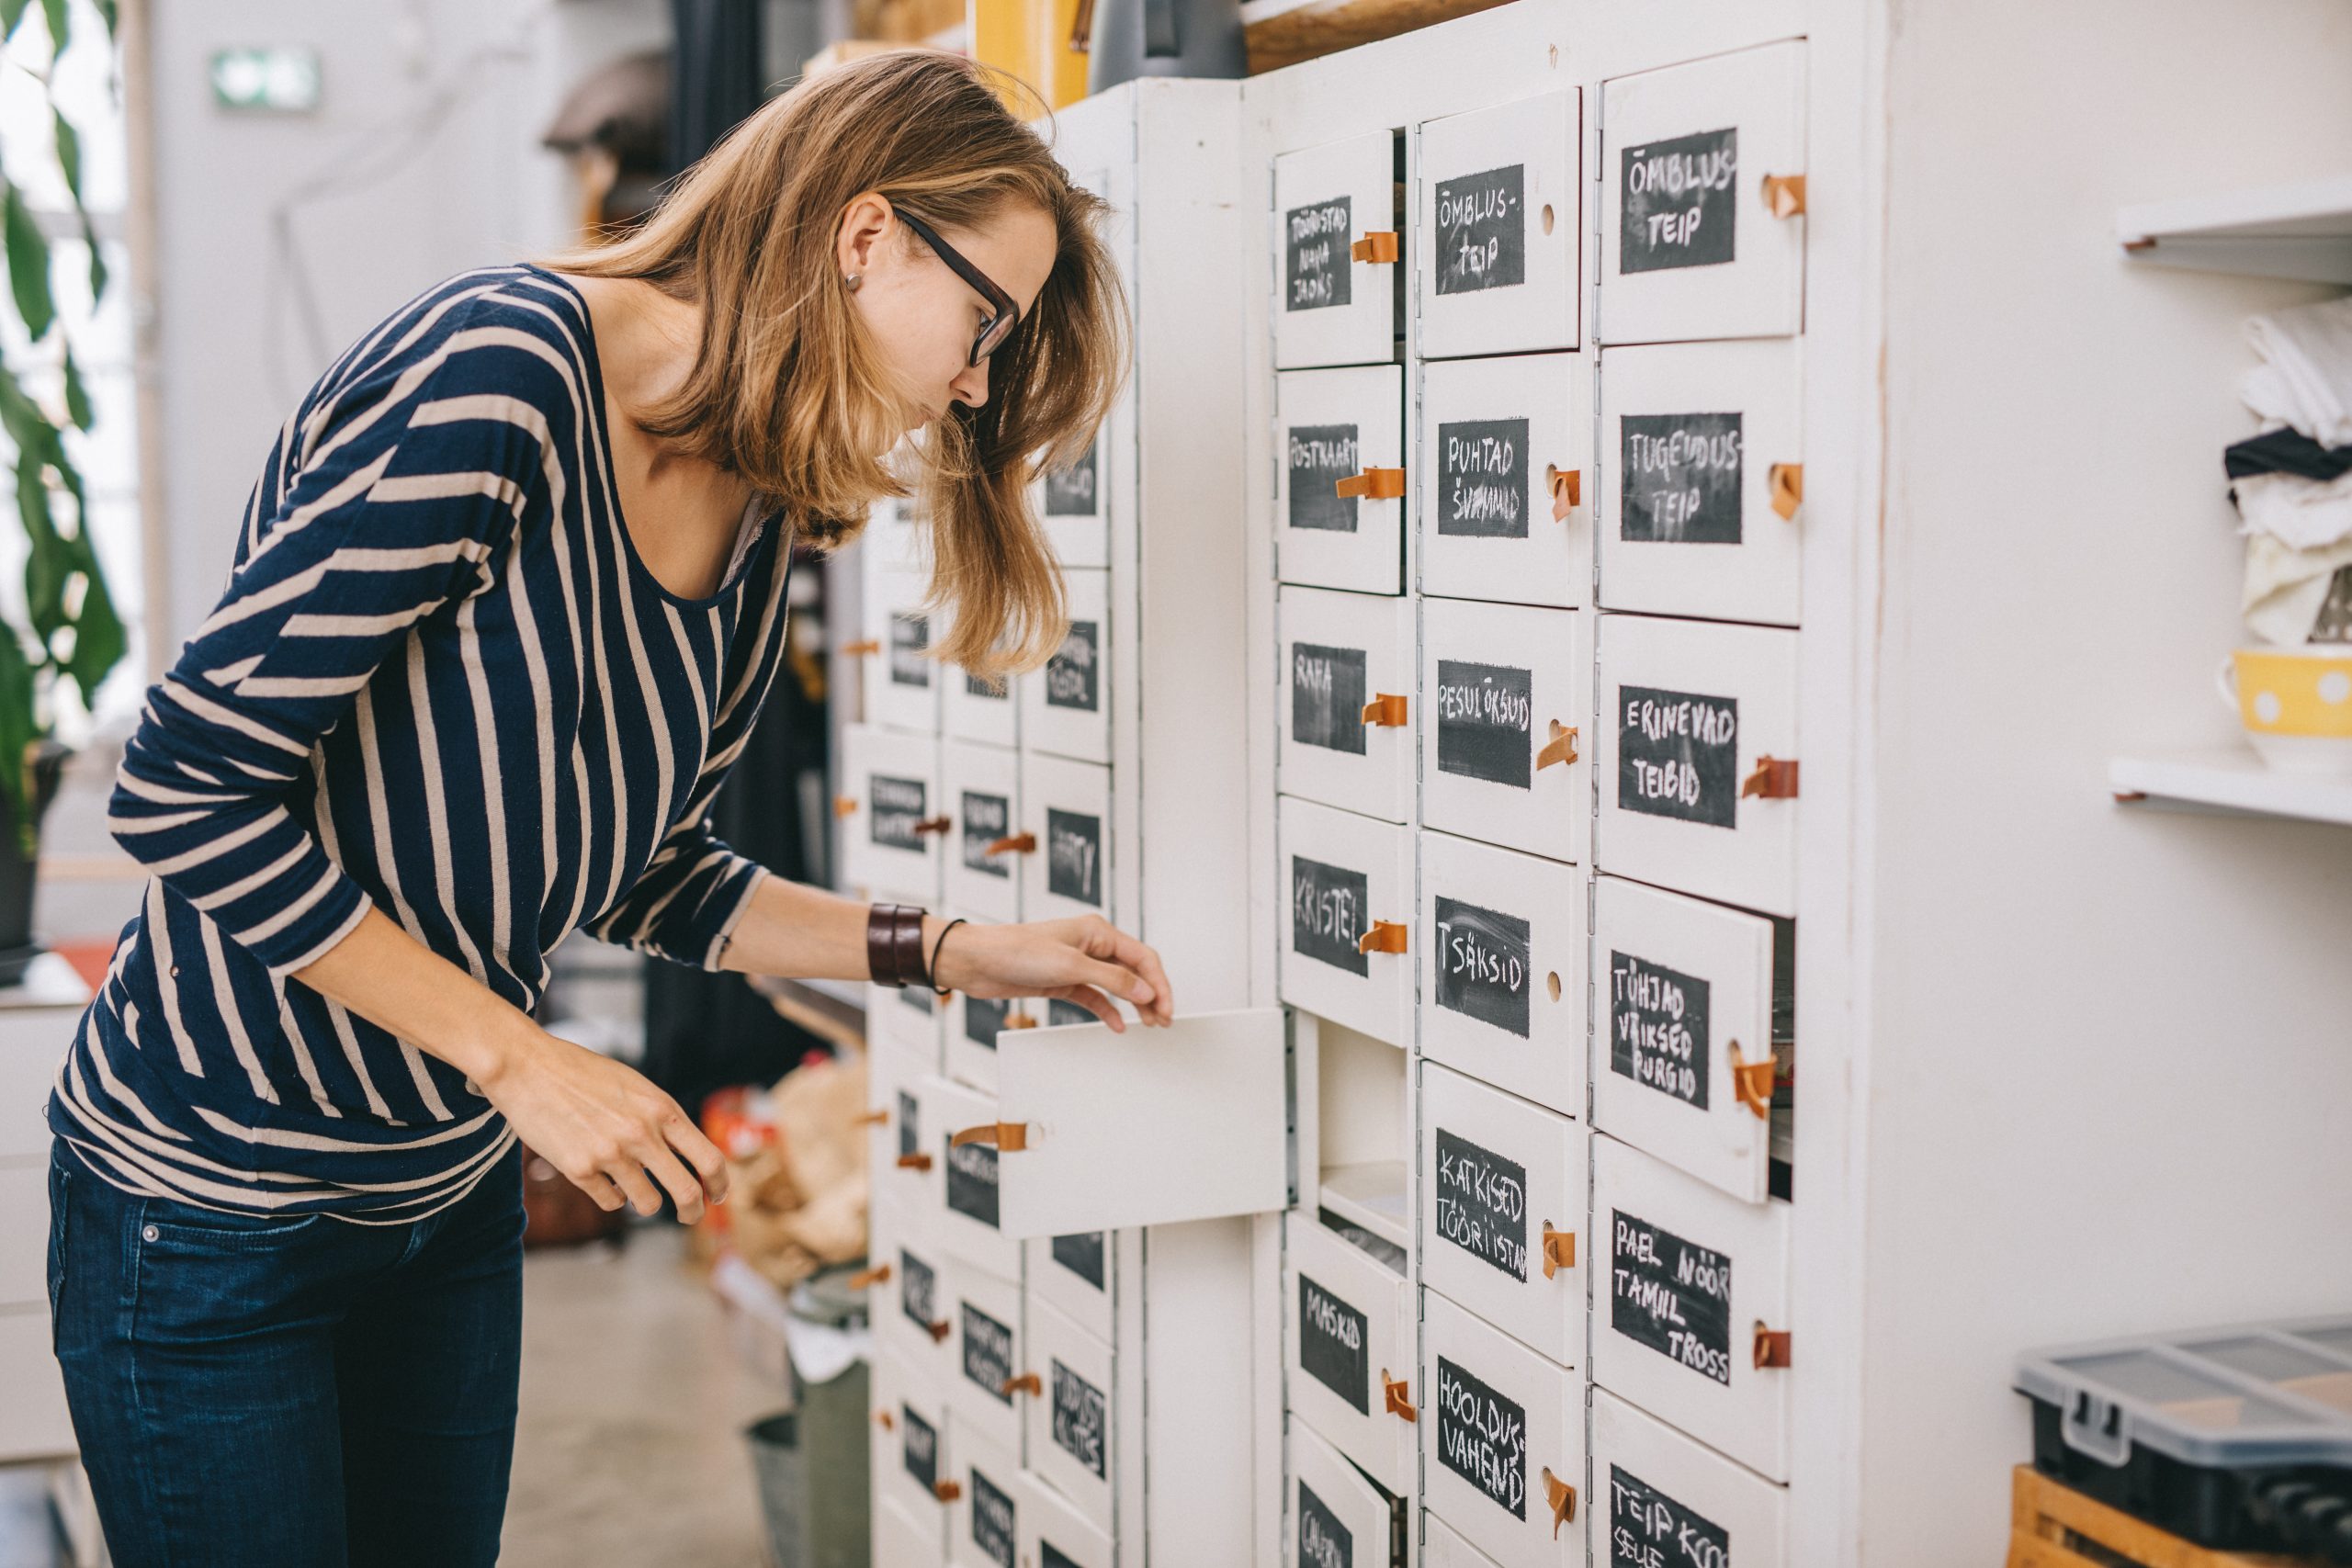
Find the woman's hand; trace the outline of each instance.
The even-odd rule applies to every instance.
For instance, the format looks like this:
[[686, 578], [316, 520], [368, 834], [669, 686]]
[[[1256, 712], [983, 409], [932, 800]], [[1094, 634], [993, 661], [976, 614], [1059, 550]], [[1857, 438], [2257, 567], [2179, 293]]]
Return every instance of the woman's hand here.
[[1167, 1025], [1173, 1018], [1172, 993], [1157, 952], [1098, 917], [1089, 916], [1019, 924], [993, 925], [960, 924], [939, 943], [944, 920], [929, 919], [926, 942], [938, 943], [933, 977], [938, 986], [989, 999], [1035, 997], [1062, 1000], [1086, 1009], [1115, 1032], [1124, 1032], [1126, 1023], [1110, 998], [1125, 999], [1136, 1008], [1146, 1024]]
[[728, 1182], [725, 1159], [673, 1100], [628, 1066], [533, 1027], [517, 1032], [487, 1077], [476, 1076], [478, 1089], [503, 1113], [526, 1144], [609, 1213], [627, 1202], [645, 1216], [656, 1214], [662, 1204], [656, 1182], [673, 1198], [682, 1223], [697, 1224], [707, 1203], [724, 1200]]

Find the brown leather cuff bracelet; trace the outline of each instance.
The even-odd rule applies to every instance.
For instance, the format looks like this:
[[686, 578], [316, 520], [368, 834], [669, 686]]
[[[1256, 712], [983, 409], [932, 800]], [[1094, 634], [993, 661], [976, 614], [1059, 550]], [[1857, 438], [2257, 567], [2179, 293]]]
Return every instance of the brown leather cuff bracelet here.
[[923, 948], [923, 910], [920, 907], [877, 903], [871, 906], [866, 931], [866, 945], [870, 976], [875, 984], [894, 987], [930, 983]]

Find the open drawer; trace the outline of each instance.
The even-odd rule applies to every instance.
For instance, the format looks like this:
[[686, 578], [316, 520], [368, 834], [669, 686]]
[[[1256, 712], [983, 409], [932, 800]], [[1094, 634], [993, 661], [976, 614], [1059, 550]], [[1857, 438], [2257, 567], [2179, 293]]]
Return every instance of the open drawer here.
[[1404, 589], [1403, 547], [1407, 478], [1402, 368], [1393, 366], [1282, 373], [1277, 378], [1277, 569], [1282, 582], [1386, 594]]
[[1421, 697], [1422, 819], [1425, 826], [1565, 862], [1582, 862], [1589, 852], [1591, 671], [1589, 612], [1430, 599], [1423, 602]]
[[1286, 1216], [1285, 1327], [1287, 1398], [1292, 1415], [1335, 1446], [1391, 1494], [1408, 1495], [1413, 1491], [1419, 1398], [1414, 1387], [1415, 1335], [1409, 1282], [1302, 1211]]
[[1287, 1433], [1290, 1470], [1284, 1562], [1287, 1568], [1408, 1568], [1410, 1504], [1372, 1482], [1358, 1467], [1304, 1424], [1293, 1420]]
[[1422, 403], [1417, 459], [1419, 580], [1422, 592], [1430, 595], [1565, 607], [1589, 603], [1592, 574], [1589, 524], [1593, 484], [1590, 363], [1579, 355], [1538, 355], [1425, 365], [1422, 371]]
[[941, 799], [939, 743], [936, 736], [907, 734], [868, 726], [850, 726], [844, 732], [835, 808], [843, 884], [879, 898], [897, 894], [928, 907], [939, 900], [941, 844], [951, 826]]
[[1580, 93], [1572, 88], [1424, 122], [1419, 132], [1417, 276], [1419, 288], [1419, 353], [1431, 358], [1575, 347], [1578, 344], [1581, 237]]
[[1274, 198], [1282, 247], [1273, 312], [1274, 364], [1281, 368], [1389, 362], [1401, 337], [1407, 252], [1402, 242], [1402, 140], [1392, 130], [1382, 130], [1313, 148], [1283, 153], [1274, 159]]
[[1423, 1348], [1430, 1447], [1424, 1471], [1426, 1505], [1503, 1568], [1558, 1568], [1585, 1562], [1585, 1385], [1581, 1375], [1558, 1367], [1442, 1296], [1424, 1292]]
[[1580, 1116], [1585, 1109], [1586, 875], [1582, 869], [1449, 835], [1425, 831], [1420, 836], [1420, 1054], [1427, 1057], [1570, 1116]]
[[1289, 930], [1280, 965], [1280, 995], [1284, 1001], [1393, 1044], [1407, 1045], [1410, 1039], [1413, 961], [1409, 952], [1413, 895], [1412, 833], [1402, 827], [1284, 795], [1278, 802], [1280, 852], [1291, 895]]
[[1412, 599], [1287, 587], [1278, 592], [1277, 617], [1281, 636], [1279, 787], [1282, 792], [1392, 822], [1409, 821], [1414, 808], [1417, 764], [1415, 608]]
[[1787, 1492], [1652, 1417], [1603, 1389], [1593, 1395], [1590, 1440], [1595, 1506], [1608, 1510], [1595, 1537], [1598, 1568], [1682, 1568], [1685, 1564], [1728, 1568], [1785, 1568]]

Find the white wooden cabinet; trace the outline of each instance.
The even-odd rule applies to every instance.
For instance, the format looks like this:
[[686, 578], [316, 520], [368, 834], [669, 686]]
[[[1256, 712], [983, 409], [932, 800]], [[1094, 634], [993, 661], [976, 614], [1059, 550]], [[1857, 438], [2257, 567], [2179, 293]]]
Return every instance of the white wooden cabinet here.
[[1097, 1230], [1024, 1240], [1024, 1279], [1031, 1302], [1049, 1304], [1105, 1342], [1114, 1338], [1114, 1302], [1123, 1255], [1140, 1242], [1136, 1234]]
[[1021, 919], [1020, 771], [1018, 755], [1004, 749], [950, 739], [942, 743], [942, 806], [953, 823], [942, 854], [942, 890], [947, 904], [972, 916], [1008, 922]]
[[875, 1404], [873, 1464], [877, 1500], [897, 1508], [944, 1554], [948, 1511], [958, 1487], [955, 1478], [955, 1457], [945, 1404], [937, 1388], [905, 1367], [888, 1367], [869, 1382]]
[[1589, 603], [1592, 581], [1591, 530], [1595, 481], [1592, 445], [1592, 367], [1586, 355], [1548, 354], [1426, 364], [1421, 370], [1421, 400], [1413, 468], [1420, 590], [1430, 595], [1568, 607]]
[[952, 1377], [947, 1384], [949, 1408], [961, 1434], [971, 1433], [1010, 1452], [1012, 1463], [1020, 1457], [1022, 1438], [1021, 1402], [1029, 1396], [1019, 1381], [1029, 1367], [1023, 1328], [1023, 1292], [1018, 1278], [1003, 1279], [978, 1269], [966, 1268], [953, 1273], [950, 1303]]
[[1020, 1469], [1017, 1448], [1009, 1448], [951, 1408], [951, 1418], [955, 1423], [955, 1477], [960, 1494], [951, 1503], [947, 1527], [947, 1559], [953, 1568], [1014, 1568], [1018, 1548], [1018, 1506]]
[[865, 716], [868, 722], [919, 734], [936, 734], [941, 722], [941, 695], [948, 671], [929, 655], [934, 641], [930, 614], [922, 606], [928, 570], [917, 561], [901, 558], [876, 561], [866, 572], [865, 622], [875, 647], [865, 660]]
[[1406, 1568], [1410, 1510], [1408, 1502], [1384, 1490], [1339, 1450], [1304, 1425], [1294, 1420], [1287, 1434], [1291, 1478], [1284, 1562], [1291, 1568]]
[[1449, 835], [1425, 831], [1419, 836], [1419, 1046], [1420, 1055], [1570, 1116], [1582, 1116], [1586, 1100], [1586, 874], [1578, 868]]
[[1103, 765], [1023, 751], [1019, 773], [1020, 847], [1007, 850], [1020, 862], [1022, 910], [1031, 919], [1092, 914], [1117, 921], [1119, 914], [1114, 876], [1117, 827], [1113, 813], [1113, 776]]
[[1278, 617], [1282, 640], [1278, 781], [1283, 792], [1391, 822], [1409, 821], [1414, 813], [1418, 717], [1415, 605], [1409, 598], [1285, 588], [1279, 596]]
[[1504, 1568], [1582, 1563], [1586, 1552], [1584, 1382], [1581, 1375], [1555, 1365], [1441, 1295], [1424, 1292], [1422, 1337], [1429, 1447], [1423, 1472], [1428, 1507]]
[[1285, 1325], [1290, 1412], [1394, 1495], [1413, 1493], [1421, 1399], [1416, 1393], [1415, 1324], [1409, 1281], [1306, 1213], [1286, 1218]]
[[1070, 570], [1064, 572], [1069, 621], [1062, 645], [1046, 664], [1018, 682], [1021, 728], [1024, 748], [1033, 751], [1106, 764], [1110, 761], [1113, 639], [1108, 571]]
[[1278, 569], [1284, 582], [1377, 593], [1397, 593], [1404, 583], [1404, 524], [1408, 487], [1402, 369], [1393, 365], [1282, 373], [1278, 385], [1279, 466], [1277, 469]]
[[1274, 364], [1283, 368], [1388, 362], [1402, 331], [1406, 248], [1403, 243], [1402, 148], [1398, 135], [1384, 130], [1279, 155], [1273, 162], [1273, 200], [1277, 231], [1272, 304]]
[[1589, 853], [1590, 618], [1589, 613], [1429, 599], [1422, 604], [1421, 675], [1422, 821], [1429, 827], [1567, 862], [1583, 862]]
[[1424, 122], [1420, 127], [1415, 243], [1419, 353], [1431, 357], [1576, 348], [1579, 343], [1582, 176], [1579, 93], [1571, 88]]
[[844, 733], [836, 814], [842, 830], [843, 881], [880, 899], [897, 895], [927, 907], [938, 902], [942, 843], [952, 825], [942, 803], [939, 742], [935, 736], [904, 733], [871, 726], [853, 726]]
[[1289, 884], [1288, 930], [1281, 960], [1281, 995], [1286, 1002], [1399, 1046], [1408, 1043], [1412, 1012], [1413, 836], [1409, 829], [1286, 796], [1281, 803], [1282, 855]]

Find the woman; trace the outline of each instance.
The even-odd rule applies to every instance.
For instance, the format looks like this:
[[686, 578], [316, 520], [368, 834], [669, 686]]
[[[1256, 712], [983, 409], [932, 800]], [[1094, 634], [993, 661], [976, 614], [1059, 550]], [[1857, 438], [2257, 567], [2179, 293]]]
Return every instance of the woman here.
[[882, 456], [916, 429], [941, 596], [956, 612], [943, 656], [984, 671], [1039, 664], [1061, 634], [1060, 582], [1023, 498], [1036, 463], [1079, 451], [1115, 391], [1124, 306], [1095, 227], [1102, 213], [970, 68], [941, 55], [892, 54], [818, 79], [763, 108], [707, 158], [637, 235], [540, 265], [470, 272], [425, 293], [363, 338], [324, 375], [283, 429], [249, 506], [226, 595], [150, 697], [119, 773], [113, 829], [154, 874], [58, 1077], [53, 1098], [51, 1303], [74, 1423], [118, 1564], [456, 1567], [495, 1560], [515, 1417], [520, 1305], [518, 1137], [607, 1208], [655, 1213], [665, 1192], [689, 1224], [726, 1190], [722, 1158], [678, 1106], [628, 1068], [543, 1033], [530, 1019], [552, 951], [573, 929], [700, 966], [1069, 998], [1120, 1027], [1112, 997], [1164, 1024], [1172, 998], [1156, 955], [1097, 919], [979, 928], [862, 906], [769, 875], [712, 839], [705, 817], [780, 660], [792, 531], [824, 540], [896, 486]]

